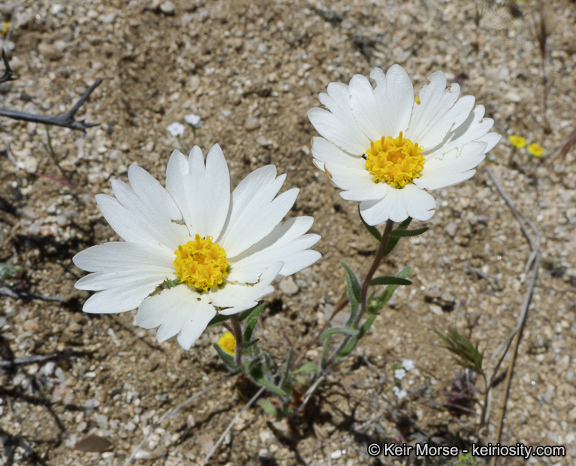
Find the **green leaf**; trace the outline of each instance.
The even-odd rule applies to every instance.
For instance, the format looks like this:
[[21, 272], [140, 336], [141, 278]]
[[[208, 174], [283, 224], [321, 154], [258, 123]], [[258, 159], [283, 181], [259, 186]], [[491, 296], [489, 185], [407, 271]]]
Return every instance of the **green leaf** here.
[[359, 282], [358, 278], [348, 265], [343, 262], [342, 261], [341, 265], [345, 268], [346, 272], [346, 278], [345, 278], [349, 301], [351, 308], [350, 315], [346, 324], [348, 326], [352, 326], [355, 322], [358, 315], [360, 311], [361, 291], [361, 286]]
[[282, 412], [273, 404], [269, 401], [265, 399], [259, 399], [257, 402], [260, 407], [262, 408], [265, 413], [272, 415], [278, 419], [281, 417]]
[[219, 314], [218, 314], [209, 322], [208, 327], [210, 327], [218, 325], [227, 320], [231, 317], [230, 316]]
[[[379, 295], [369, 301], [368, 309], [370, 313], [378, 313], [388, 302], [399, 285], [392, 284], [387, 286], [385, 290]], [[407, 277], [411, 269], [410, 267], [406, 267], [395, 276], [403, 279]]]
[[482, 367], [483, 361], [483, 354], [479, 350], [479, 345], [478, 341], [475, 346], [469, 339], [461, 334], [455, 329], [455, 328], [451, 327], [446, 331], [443, 331], [437, 328], [432, 329], [443, 341], [443, 347], [454, 354], [458, 364], [473, 371], [480, 375], [485, 375]]
[[317, 372], [318, 368], [316, 364], [310, 361], [305, 362], [301, 367], [296, 370], [292, 372], [292, 375], [297, 375], [301, 374], [305, 376], [313, 372]]
[[376, 227], [367, 224], [362, 217], [360, 213], [360, 206], [358, 206], [358, 207], [360, 218], [364, 226], [368, 231], [378, 242], [382, 242], [382, 236]]
[[409, 217], [401, 223], [395, 231], [398, 230], [403, 230], [407, 229], [410, 224], [413, 218]]
[[372, 279], [367, 283], [372, 286], [379, 285], [394, 285], [398, 286], [403, 285], [411, 285], [412, 283], [411, 281], [406, 279], [392, 276], [383, 276]]
[[419, 235], [424, 233], [430, 229], [428, 227], [424, 227], [422, 228], [410, 230], [403, 230], [399, 229], [391, 231], [390, 233], [390, 237], [398, 238], [405, 237], [411, 237]]
[[213, 344], [213, 345], [215, 349], [225, 364], [234, 370], [238, 369], [234, 356], [233, 356], [226, 352], [216, 343]]
[[375, 320], [378, 314], [371, 314], [366, 320], [360, 328], [357, 335], [350, 339], [350, 340], [339, 353], [339, 357], [343, 357], [349, 354], [356, 346], [359, 340], [363, 337]]
[[251, 377], [253, 378], [255, 382], [271, 391], [276, 394], [285, 398], [288, 398], [289, 395], [283, 390], [265, 379], [263, 373], [261, 364], [258, 364], [251, 369], [250, 372]]
[[242, 337], [244, 343], [250, 342], [252, 339], [252, 335], [256, 326], [258, 322], [258, 318], [264, 308], [265, 303], [262, 302], [256, 306], [251, 312], [246, 320], [246, 324], [245, 325], [243, 335], [243, 339]]
[[336, 334], [352, 335], [352, 336], [357, 334], [358, 333], [358, 329], [352, 327], [346, 326], [342, 327], [337, 327], [329, 329], [322, 333], [321, 338], [323, 340]]

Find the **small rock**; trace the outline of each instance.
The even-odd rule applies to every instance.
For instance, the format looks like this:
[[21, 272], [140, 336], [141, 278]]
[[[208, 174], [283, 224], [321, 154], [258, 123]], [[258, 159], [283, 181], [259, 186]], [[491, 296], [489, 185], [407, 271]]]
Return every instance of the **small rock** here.
[[285, 294], [289, 296], [295, 295], [299, 291], [299, 287], [291, 276], [290, 276], [281, 280], [279, 286], [280, 290]]
[[174, 4], [170, 1], [166, 1], [168, 2], [165, 2], [160, 5], [160, 9], [164, 14], [169, 15], [173, 15], [175, 11], [175, 9]]
[[258, 52], [262, 53], [266, 53], [268, 50], [268, 48], [265, 43], [264, 44], [263, 42], [259, 44], [257, 48]]
[[25, 330], [33, 333], [37, 333], [39, 330], [39, 323], [37, 319], [29, 319], [24, 322], [23, 326]]
[[116, 16], [116, 14], [115, 13], [111, 13], [103, 17], [102, 21], [107, 24], [111, 24], [114, 23]]
[[447, 224], [444, 229], [447, 234], [451, 237], [454, 237], [456, 233], [457, 228], [457, 224], [455, 222], [451, 222]]
[[42, 368], [42, 371], [45, 376], [51, 376], [54, 372], [55, 366], [56, 368], [56, 363], [52, 361], [47, 362]]
[[265, 147], [269, 147], [273, 145], [273, 141], [270, 139], [263, 136], [259, 136], [256, 140], [256, 141], [260, 146]]
[[45, 57], [50, 60], [58, 60], [64, 56], [64, 50], [58, 47], [58, 48], [51, 44], [44, 43], [40, 43], [38, 47], [38, 52]]
[[86, 422], [83, 421], [78, 424], [77, 429], [78, 432], [82, 432], [86, 430], [88, 426]]
[[257, 129], [261, 126], [259, 120], [252, 116], [249, 116], [245, 121], [244, 126], [246, 130], [252, 131]]
[[440, 306], [434, 304], [430, 304], [429, 308], [431, 312], [439, 316], [443, 314], [442, 309]]

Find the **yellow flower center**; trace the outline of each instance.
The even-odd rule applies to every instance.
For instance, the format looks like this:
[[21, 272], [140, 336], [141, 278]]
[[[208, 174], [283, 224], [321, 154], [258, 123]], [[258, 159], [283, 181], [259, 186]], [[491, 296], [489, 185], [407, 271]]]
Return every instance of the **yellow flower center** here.
[[370, 149], [366, 150], [366, 167], [373, 176], [373, 182], [384, 182], [395, 188], [399, 189], [403, 188], [406, 184], [411, 183], [414, 178], [420, 177], [424, 162], [424, 156], [420, 155], [423, 149], [408, 139], [404, 139], [401, 131], [398, 138], [384, 137], [377, 141], [371, 141]]
[[226, 353], [233, 355], [235, 354], [236, 346], [236, 340], [231, 332], [225, 332], [219, 339], [217, 343]]
[[225, 250], [216, 243], [212, 243], [212, 237], [210, 236], [203, 238], [196, 234], [195, 239], [179, 246], [175, 252], [176, 258], [173, 263], [176, 269], [176, 274], [181, 283], [185, 283], [200, 290], [205, 290], [220, 285], [228, 274], [228, 268]]

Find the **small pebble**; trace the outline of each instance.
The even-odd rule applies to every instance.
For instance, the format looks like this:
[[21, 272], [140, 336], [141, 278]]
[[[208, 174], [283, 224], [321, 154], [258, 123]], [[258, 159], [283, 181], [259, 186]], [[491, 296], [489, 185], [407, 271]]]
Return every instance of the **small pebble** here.
[[299, 291], [299, 287], [291, 276], [290, 276], [281, 280], [279, 286], [280, 290], [285, 294], [289, 296], [295, 295]]
[[259, 120], [252, 116], [249, 116], [245, 121], [244, 126], [246, 130], [252, 131], [257, 129], [261, 126]]

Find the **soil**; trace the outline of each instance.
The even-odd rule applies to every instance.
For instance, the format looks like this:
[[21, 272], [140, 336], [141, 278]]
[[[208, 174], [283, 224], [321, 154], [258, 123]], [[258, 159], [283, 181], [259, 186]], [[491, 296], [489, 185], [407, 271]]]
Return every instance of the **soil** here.
[[[531, 276], [524, 271], [532, 248], [485, 168], [489, 166], [517, 209], [538, 227], [542, 261], [512, 380], [501, 444], [566, 445], [566, 457], [530, 457], [527, 464], [574, 464], [576, 460], [576, 392], [574, 366], [576, 347], [576, 152], [558, 153], [576, 126], [576, 3], [566, 0], [538, 1], [446, 0], [312, 2], [284, 0], [145, 1], [7, 0], [0, 7], [0, 19], [14, 26], [7, 48], [17, 80], [0, 85], [0, 107], [40, 114], [64, 114], [97, 79], [104, 80], [78, 112], [78, 118], [101, 124], [84, 132], [51, 126], [48, 133], [62, 172], [49, 154], [46, 126], [0, 117], [0, 200], [2, 287], [21, 293], [21, 297], [0, 297], [0, 436], [5, 464], [122, 465], [141, 443], [133, 464], [200, 464], [232, 420], [258, 389], [227, 371], [212, 346], [223, 330], [210, 328], [188, 352], [173, 339], [159, 345], [153, 332], [135, 326], [135, 311], [117, 315], [86, 315], [80, 310], [89, 293], [76, 290], [73, 283], [85, 274], [70, 262], [75, 253], [90, 246], [117, 239], [95, 205], [94, 194], [111, 192], [110, 179], [127, 180], [127, 166], [137, 163], [163, 182], [167, 160], [174, 148], [223, 146], [234, 186], [253, 169], [272, 162], [288, 176], [284, 188], [301, 188], [292, 216], [313, 215], [321, 261], [277, 285], [260, 322], [259, 335], [272, 353], [281, 356], [291, 344], [300, 349], [321, 327], [344, 291], [343, 260], [362, 275], [367, 270], [377, 245], [359, 222], [356, 203], [344, 201], [311, 161], [310, 138], [316, 134], [305, 114], [330, 82], [348, 82], [354, 74], [368, 75], [372, 67], [404, 66], [417, 86], [438, 69], [484, 106], [503, 139], [469, 182], [434, 193], [439, 206], [424, 235], [402, 241], [380, 270], [391, 275], [409, 264], [413, 286], [400, 288], [355, 352], [329, 377], [306, 420], [300, 419], [300, 441], [290, 446], [285, 440], [289, 428], [254, 405], [242, 412], [209, 464], [399, 464], [405, 460], [367, 454], [367, 444], [431, 442], [442, 446], [495, 441], [508, 357], [494, 390], [488, 429], [477, 439], [483, 383], [460, 369], [431, 328], [453, 326], [479, 344], [486, 363], [516, 324]], [[175, 139], [166, 128], [191, 113], [202, 116], [202, 127]], [[416, 364], [401, 382], [408, 395], [400, 400], [393, 392], [393, 366], [408, 358]], [[525, 149], [514, 149], [506, 137], [516, 133], [543, 146], [542, 157], [530, 157]], [[213, 388], [162, 423], [162, 415], [215, 383]], [[48, 359], [24, 364], [20, 359], [43, 355]], [[526, 464], [521, 458], [506, 458], [502, 464]], [[446, 464], [447, 459], [429, 458], [427, 464]], [[8, 158], [3, 143], [9, 143], [15, 163]], [[545, 31], [545, 56], [542, 62], [542, 23]], [[313, 348], [306, 357], [317, 358], [320, 348]], [[31, 295], [58, 298], [62, 300], [30, 299]]]

